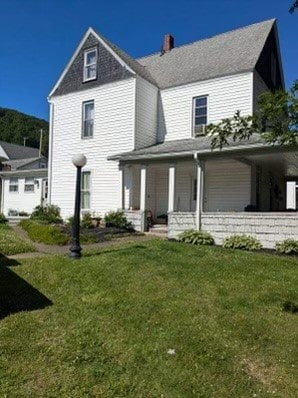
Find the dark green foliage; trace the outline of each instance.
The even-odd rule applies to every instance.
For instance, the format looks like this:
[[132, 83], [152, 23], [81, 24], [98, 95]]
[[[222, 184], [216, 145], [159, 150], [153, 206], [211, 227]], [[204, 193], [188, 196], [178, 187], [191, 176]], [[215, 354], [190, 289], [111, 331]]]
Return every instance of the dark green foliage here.
[[295, 10], [298, 9], [298, 0], [295, 0], [289, 10], [290, 13], [294, 13]]
[[220, 149], [224, 146], [229, 144], [228, 140], [235, 141], [247, 140], [252, 134], [257, 133], [268, 143], [272, 144], [289, 145], [298, 145], [298, 79], [289, 91], [277, 90], [274, 92], [269, 91], [262, 94], [259, 98], [259, 110], [252, 116], [249, 115], [241, 116], [238, 110], [232, 118], [223, 119], [219, 124], [211, 124], [207, 126], [207, 133], [212, 137], [211, 142], [211, 147]]
[[0, 224], [6, 223], [7, 221], [7, 220], [3, 213], [0, 213]]
[[288, 239], [276, 244], [275, 248], [279, 253], [288, 254], [298, 254], [298, 240], [291, 239]]
[[40, 129], [43, 129], [44, 133], [43, 139], [42, 152], [43, 155], [47, 156], [48, 152], [48, 136], [49, 124], [47, 121], [28, 115], [19, 112], [15, 110], [0, 107], [0, 140], [21, 145], [23, 145], [23, 141], [24, 137], [29, 137], [26, 141], [26, 145], [34, 147], [39, 148], [40, 134]]
[[37, 220], [41, 221], [45, 223], [49, 223], [49, 224], [53, 223], [57, 224], [58, 223], [62, 223], [62, 219], [60, 215], [60, 209], [58, 206], [54, 205], [48, 205], [44, 206], [36, 206], [30, 217], [33, 220]]
[[286, 301], [283, 305], [283, 311], [293, 313], [298, 313], [298, 305], [290, 301]]
[[192, 230], [187, 230], [183, 232], [179, 235], [179, 241], [192, 244], [201, 245], [214, 245], [214, 240], [210, 233], [202, 231], [198, 231], [191, 229]]
[[32, 241], [38, 242], [50, 245], [64, 245], [68, 243], [70, 238], [61, 230], [59, 226], [45, 224], [34, 221], [28, 220], [22, 220], [20, 224], [23, 229], [27, 232], [29, 236]]
[[81, 220], [81, 224], [82, 228], [84, 228], [89, 229], [94, 227], [91, 214], [90, 212], [85, 212], [87, 213], [83, 213]]
[[251, 251], [255, 250], [259, 250], [263, 247], [262, 246], [258, 239], [255, 238], [251, 236], [246, 235], [242, 234], [244, 235], [235, 235], [231, 236], [224, 241], [223, 246], [225, 248], [234, 249], [247, 250]]
[[131, 224], [131, 223], [127, 221], [127, 219], [125, 215], [122, 211], [111, 211], [105, 215], [105, 220], [107, 228], [108, 227], [112, 227], [128, 229], [132, 229]]

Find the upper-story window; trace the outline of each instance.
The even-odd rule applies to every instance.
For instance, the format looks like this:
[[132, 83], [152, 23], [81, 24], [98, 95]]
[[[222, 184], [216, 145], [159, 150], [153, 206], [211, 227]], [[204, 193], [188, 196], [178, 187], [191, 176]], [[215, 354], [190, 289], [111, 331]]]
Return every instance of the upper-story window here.
[[25, 177], [25, 181], [24, 190], [26, 192], [34, 192], [34, 178], [32, 177]]
[[96, 71], [97, 55], [97, 50], [98, 49], [95, 48], [85, 51], [84, 56], [84, 81], [86, 81], [96, 79], [97, 69]]
[[82, 128], [82, 138], [91, 138], [93, 137], [94, 117], [94, 101], [83, 102], [83, 108], [82, 115], [83, 119]]
[[193, 100], [193, 113], [194, 121], [193, 119], [194, 132], [194, 136], [201, 135], [205, 134], [205, 127], [207, 123], [207, 96], [198, 96], [200, 97], [195, 97]]
[[9, 181], [9, 192], [18, 192], [18, 178], [12, 177], [11, 177]]

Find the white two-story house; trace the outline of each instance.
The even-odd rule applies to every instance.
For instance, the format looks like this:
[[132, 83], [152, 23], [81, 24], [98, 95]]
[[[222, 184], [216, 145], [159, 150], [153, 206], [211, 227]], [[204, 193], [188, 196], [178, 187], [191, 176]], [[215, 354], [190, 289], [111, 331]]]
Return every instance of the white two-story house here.
[[88, 164], [82, 169], [82, 210], [102, 215], [111, 210], [123, 209], [138, 230], [145, 230], [149, 214], [154, 222], [166, 222], [169, 237], [176, 237], [183, 229], [196, 228], [210, 231], [220, 243], [224, 237], [233, 233], [246, 233], [258, 236], [266, 247], [273, 247], [275, 241], [290, 237], [298, 237], [298, 220], [296, 212], [285, 212], [288, 206], [296, 209], [296, 202], [287, 203], [287, 181], [292, 190], [298, 175], [297, 148], [283, 149], [266, 145], [256, 136], [245, 142], [235, 142], [219, 151], [210, 150], [210, 138], [205, 135], [205, 126], [233, 116], [238, 109], [243, 115], [252, 114], [257, 108], [257, 98], [262, 92], [284, 87], [283, 74], [275, 19], [269, 20], [175, 48], [173, 36], [166, 34], [161, 52], [135, 60], [90, 27], [49, 95], [50, 115], [49, 202], [60, 206], [63, 218], [71, 217], [74, 207], [75, 169], [71, 161], [73, 154], [84, 153]]

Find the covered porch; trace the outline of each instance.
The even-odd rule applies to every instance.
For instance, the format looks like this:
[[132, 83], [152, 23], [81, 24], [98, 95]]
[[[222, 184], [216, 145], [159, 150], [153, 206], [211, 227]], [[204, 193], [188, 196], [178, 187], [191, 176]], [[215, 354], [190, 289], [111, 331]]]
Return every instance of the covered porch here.
[[[209, 148], [198, 150], [194, 148], [188, 153], [182, 150], [176, 152], [170, 151], [155, 153], [157, 147], [165, 146], [165, 143], [152, 147], [151, 153], [142, 153], [144, 150], [123, 154], [119, 161], [120, 190], [119, 201], [119, 208], [124, 210], [128, 218], [134, 225], [137, 230], [144, 231], [148, 230], [148, 223], [163, 223], [167, 225], [167, 234], [169, 238], [177, 238], [180, 232], [191, 228], [210, 232], [219, 245], [227, 237], [233, 234], [247, 234], [255, 236], [261, 241], [264, 247], [274, 247], [275, 242], [289, 238], [298, 239], [298, 214], [296, 208], [288, 208], [287, 182], [298, 181], [298, 150], [291, 148], [284, 149], [264, 146], [264, 144], [229, 147], [221, 151], [211, 152]], [[197, 140], [191, 140], [195, 147]]]

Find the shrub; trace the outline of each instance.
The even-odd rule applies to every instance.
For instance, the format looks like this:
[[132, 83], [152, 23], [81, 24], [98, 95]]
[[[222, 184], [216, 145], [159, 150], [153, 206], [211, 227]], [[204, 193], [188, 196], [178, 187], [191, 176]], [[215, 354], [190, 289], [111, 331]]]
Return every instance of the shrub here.
[[128, 222], [124, 212], [120, 211], [112, 211], [108, 213], [105, 216], [106, 227], [114, 227], [118, 228], [131, 229], [132, 227], [130, 222]]
[[258, 250], [262, 248], [260, 241], [255, 238], [251, 236], [245, 235], [233, 235], [228, 238], [224, 240], [223, 247], [225, 248], [236, 249], [253, 251], [254, 250]]
[[191, 230], [187, 230], [181, 233], [178, 238], [181, 242], [189, 243], [199, 245], [214, 245], [214, 240], [212, 236], [208, 232], [193, 230], [192, 228]]
[[24, 211], [19, 211], [18, 215], [22, 217], [28, 217], [29, 215], [30, 214]]
[[278, 243], [275, 245], [275, 249], [280, 253], [287, 254], [298, 254], [298, 240], [291, 239], [287, 239], [283, 241]]
[[36, 206], [30, 217], [33, 220], [37, 220], [41, 221], [45, 223], [56, 223], [54, 224], [62, 223], [62, 219], [60, 215], [60, 209], [58, 206], [54, 205], [47, 205], [45, 206]]
[[50, 245], [64, 245], [70, 242], [69, 236], [62, 232], [58, 226], [52, 225], [42, 224], [38, 222], [29, 220], [22, 220], [20, 224], [23, 229], [26, 230], [29, 236], [32, 241], [38, 242]]
[[83, 229], [84, 228], [89, 229], [94, 227], [93, 220], [92, 222], [92, 217], [90, 212], [85, 212], [87, 213], [83, 213], [81, 221], [81, 225]]
[[7, 222], [7, 220], [3, 213], [0, 213], [0, 224], [3, 224]]

